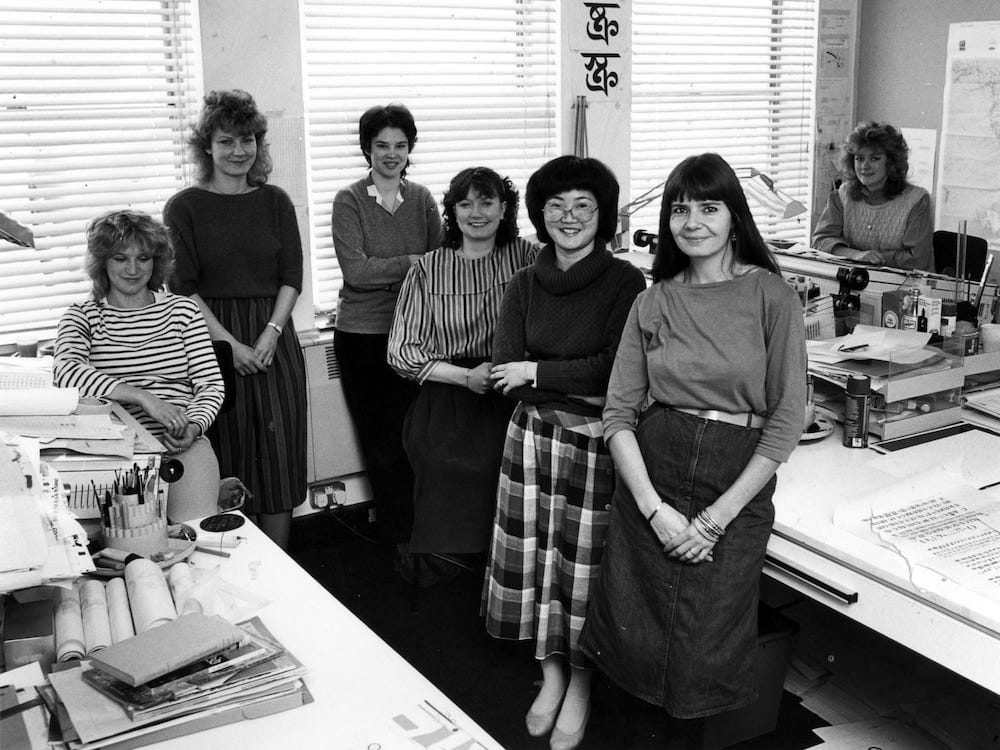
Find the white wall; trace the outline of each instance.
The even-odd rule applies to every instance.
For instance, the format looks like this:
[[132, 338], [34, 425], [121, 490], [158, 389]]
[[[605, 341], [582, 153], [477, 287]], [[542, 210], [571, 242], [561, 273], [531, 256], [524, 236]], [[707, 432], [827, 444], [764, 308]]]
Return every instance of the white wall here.
[[275, 167], [269, 181], [288, 192], [295, 206], [305, 254], [303, 288], [293, 315], [296, 328], [302, 333], [314, 327], [310, 258], [309, 221], [306, 176], [304, 115], [298, 0], [200, 0], [201, 41], [203, 58], [204, 90], [240, 88], [249, 91], [268, 118], [270, 147]]
[[973, 21], [1000, 20], [1000, 2], [996, 0], [861, 0], [860, 49], [856, 106], [857, 118], [889, 122], [897, 126], [941, 130], [948, 27], [951, 23]]

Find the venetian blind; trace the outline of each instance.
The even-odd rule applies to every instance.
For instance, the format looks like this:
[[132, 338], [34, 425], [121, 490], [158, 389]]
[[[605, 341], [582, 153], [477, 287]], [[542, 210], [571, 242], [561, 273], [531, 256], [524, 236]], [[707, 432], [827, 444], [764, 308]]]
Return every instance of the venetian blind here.
[[[331, 205], [335, 192], [366, 175], [367, 166], [360, 152], [357, 130], [359, 116], [370, 106], [400, 101], [412, 111], [418, 128], [418, 140], [411, 157], [408, 179], [426, 186], [439, 201], [451, 178], [464, 167], [484, 165], [510, 177], [522, 193], [528, 177], [545, 160], [557, 155], [556, 120], [557, 0], [488, 0], [462, 5], [449, 0], [339, 0], [335, 3], [305, 0], [302, 4], [304, 42], [310, 207], [316, 308], [321, 312], [333, 311], [342, 281], [331, 239]], [[523, 234], [533, 232], [522, 207], [520, 226]]]
[[[634, 0], [633, 11], [631, 197], [636, 197], [665, 179], [675, 165], [690, 154], [717, 151], [734, 167], [753, 167], [769, 176], [781, 190], [809, 207], [815, 79], [817, 0], [703, 0], [695, 4], [668, 3], [657, 0]], [[808, 241], [810, 223], [808, 213], [789, 220], [777, 220], [750, 201], [764, 238]], [[631, 226], [656, 232], [660, 204], [657, 199], [632, 217]]]
[[69, 303], [85, 299], [91, 285], [82, 271], [86, 222], [107, 209], [130, 207], [159, 216], [165, 201], [185, 184], [183, 142], [187, 124], [197, 112], [198, 102], [193, 0], [36, 0], [0, 4], [0, 209], [33, 230], [36, 249], [20, 248], [0, 241], [0, 335], [27, 332], [49, 337]]

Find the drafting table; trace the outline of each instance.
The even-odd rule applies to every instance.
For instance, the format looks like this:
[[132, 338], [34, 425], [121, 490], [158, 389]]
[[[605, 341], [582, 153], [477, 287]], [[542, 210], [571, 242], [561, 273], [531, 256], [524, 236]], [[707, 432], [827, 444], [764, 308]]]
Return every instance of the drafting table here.
[[315, 702], [277, 714], [209, 729], [150, 746], [167, 750], [218, 750], [222, 748], [377, 748], [381, 750], [412, 749], [420, 746], [391, 727], [395, 716], [422, 717], [426, 723], [427, 713], [419, 707], [426, 701], [447, 715], [476, 743], [447, 745], [475, 750], [502, 750], [501, 746], [420, 673], [393, 650], [250, 522], [234, 533], [248, 538], [225, 559], [196, 550], [191, 559], [200, 569], [220, 565], [224, 579], [272, 602], [257, 614], [277, 639], [309, 669], [303, 679]]
[[[776, 519], [764, 569], [766, 574], [838, 612], [922, 654], [996, 694], [1000, 692], [1000, 670], [996, 668], [1000, 645], [1000, 601], [989, 599], [949, 581], [935, 581], [933, 589], [919, 590], [910, 582], [908, 567], [902, 556], [833, 525], [833, 513], [838, 503], [889, 487], [898, 479], [877, 467], [882, 456], [869, 449], [847, 449], [841, 445], [841, 428], [839, 424], [825, 440], [799, 444], [788, 462], [779, 469], [775, 496]], [[936, 467], [923, 465], [913, 467], [914, 474]], [[1000, 499], [1000, 486], [985, 491]]]

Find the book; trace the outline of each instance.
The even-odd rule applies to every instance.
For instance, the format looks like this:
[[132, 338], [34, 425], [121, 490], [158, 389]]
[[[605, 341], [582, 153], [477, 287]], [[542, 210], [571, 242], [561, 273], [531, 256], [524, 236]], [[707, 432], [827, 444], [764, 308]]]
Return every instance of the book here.
[[204, 692], [223, 685], [241, 675], [248, 669], [273, 659], [284, 652], [284, 647], [250, 632], [248, 636], [251, 642], [237, 644], [210, 656], [138, 686], [132, 686], [99, 669], [92, 668], [84, 670], [82, 677], [88, 684], [122, 704], [130, 714], [197, 693]]
[[245, 639], [245, 632], [220, 617], [194, 613], [188, 614], [110, 646], [90, 657], [92, 666], [133, 687], [142, 685], [238, 644]]

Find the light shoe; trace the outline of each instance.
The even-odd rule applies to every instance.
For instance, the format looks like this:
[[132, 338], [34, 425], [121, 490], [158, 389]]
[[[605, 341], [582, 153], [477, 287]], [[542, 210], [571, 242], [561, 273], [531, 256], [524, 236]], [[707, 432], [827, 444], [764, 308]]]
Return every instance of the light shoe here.
[[525, 719], [528, 732], [532, 737], [541, 737], [547, 735], [553, 728], [561, 707], [561, 699], [550, 712], [544, 713], [537, 713], [529, 710]]
[[571, 733], [562, 732], [558, 727], [553, 727], [550, 739], [550, 750], [575, 750], [582, 741], [588, 723], [591, 710], [589, 703], [580, 726], [576, 730]]

